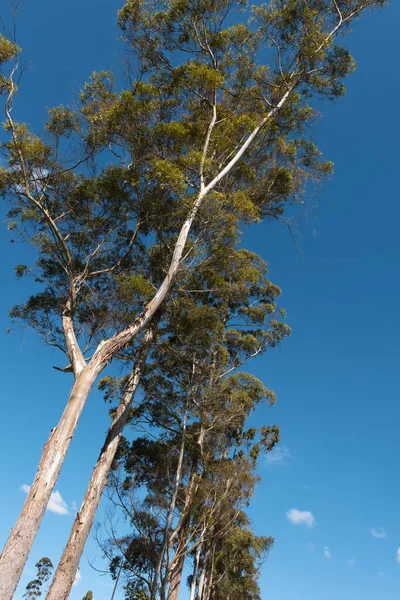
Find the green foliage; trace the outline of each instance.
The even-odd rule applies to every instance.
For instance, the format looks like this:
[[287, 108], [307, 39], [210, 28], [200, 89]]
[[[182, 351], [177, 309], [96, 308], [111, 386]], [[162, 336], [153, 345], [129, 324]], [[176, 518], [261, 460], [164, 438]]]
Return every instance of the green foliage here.
[[0, 64], [13, 60], [16, 56], [21, 50], [13, 41], [7, 39], [4, 35], [0, 34]]
[[[329, 174], [333, 169], [308, 137], [307, 129], [314, 116], [310, 103], [313, 96], [335, 98], [343, 93], [343, 80], [354, 68], [354, 62], [336, 35], [365, 9], [383, 6], [383, 0], [343, 1], [337, 7], [328, 0], [277, 2], [254, 6], [239, 2], [197, 0], [193, 3], [164, 0], [128, 0], [117, 17], [125, 44], [130, 47], [134, 72], [139, 74], [127, 89], [118, 90], [112, 72], [94, 73], [82, 90], [78, 110], [62, 106], [49, 109], [44, 135], [34, 135], [25, 124], [9, 121], [5, 127], [12, 137], [2, 146], [7, 166], [0, 172], [0, 190], [12, 204], [9, 227], [33, 242], [39, 253], [33, 273], [59, 300], [49, 315], [39, 302], [18, 314], [61, 348], [59, 323], [67, 304], [83, 337], [99, 341], [134, 320], [157, 289], [168, 268], [176, 236], [202, 185], [212, 181], [238, 150], [243, 140], [271, 113], [241, 159], [205, 198], [189, 236], [187, 260], [182, 262], [183, 269], [213, 255], [219, 245], [238, 244], [242, 224], [258, 223], [266, 218], [281, 218], [288, 204], [302, 201], [305, 188]], [[11, 61], [19, 50], [15, 44], [2, 36], [0, 40], [0, 61]], [[248, 318], [258, 320], [260, 313], [247, 307]], [[76, 152], [64, 152], [69, 137]], [[216, 123], [211, 125], [215, 109]], [[284, 96], [285, 102], [275, 110]], [[49, 336], [49, 320], [53, 330]]]
[[26, 591], [23, 597], [29, 600], [34, 600], [35, 598], [39, 598], [42, 594], [42, 587], [45, 582], [47, 582], [51, 575], [53, 569], [53, 565], [50, 559], [46, 557], [42, 557], [36, 564], [37, 572], [36, 578], [28, 583], [26, 587]]
[[[168, 549], [190, 554], [201, 543], [201, 560], [215, 578], [209, 600], [258, 600], [257, 567], [271, 546], [271, 539], [254, 537], [242, 510], [248, 505], [257, 481], [257, 460], [280, 440], [276, 425], [247, 428], [247, 419], [262, 403], [273, 404], [276, 396], [259, 380], [241, 369], [248, 360], [277, 346], [291, 332], [277, 303], [282, 290], [270, 281], [264, 260], [240, 246], [243, 227], [285, 217], [288, 206], [304, 203], [304, 196], [333, 171], [310, 138], [314, 99], [336, 99], [345, 93], [344, 80], [356, 66], [341, 36], [365, 9], [381, 7], [385, 0], [277, 0], [253, 6], [242, 0], [127, 0], [117, 17], [132, 68], [125, 90], [111, 72], [93, 73], [80, 95], [77, 108], [61, 106], [49, 109], [43, 133], [33, 133], [26, 124], [14, 122], [8, 109], [0, 181], [0, 192], [9, 204], [9, 229], [36, 248], [35, 264], [16, 266], [17, 277], [33, 273], [37, 288], [10, 312], [13, 319], [29, 324], [49, 343], [70, 355], [68, 330], [86, 353], [113, 339], [107, 359], [135, 357], [141, 339], [132, 339], [130, 326], [142, 322], [156, 293], [168, 287], [154, 344], [142, 380], [141, 401], [131, 412], [131, 425], [142, 433], [130, 444], [124, 439], [117, 454], [125, 472], [124, 481], [113, 480], [121, 499], [133, 496], [137, 501], [129, 517], [133, 532], [108, 548], [113, 576], [120, 566], [127, 576], [126, 598], [148, 600], [161, 555], [161, 587], [168, 583], [168, 565], [164, 541], [171, 525], [184, 538], [167, 540]], [[118, 380], [107, 377], [98, 384], [108, 400], [119, 399], [125, 388], [125, 376]], [[8, 92], [7, 107], [14, 97], [13, 66], [0, 73], [0, 91]], [[20, 48], [0, 36], [0, 63], [14, 60]], [[36, 597], [51, 565], [43, 565], [27, 594]], [[114, 344], [116, 332], [124, 331], [123, 344]], [[182, 472], [176, 489], [172, 488], [180, 464]], [[174, 496], [173, 524], [167, 525]]]
[[[256, 351], [262, 352], [286, 336], [279, 331], [284, 324], [272, 318], [276, 311], [275, 302], [280, 293], [280, 289], [268, 280], [266, 264], [255, 254], [243, 249], [221, 247], [214, 250], [213, 257], [184, 280], [185, 286], [173, 300], [166, 305], [142, 380], [141, 400], [131, 413], [131, 427], [142, 432], [145, 423], [146, 434], [137, 435], [131, 443], [124, 439], [119, 448], [117, 459], [123, 468], [123, 475], [114, 474], [110, 486], [123, 500], [133, 531], [116, 543], [109, 541], [107, 547], [111, 571], [115, 574], [121, 566], [126, 580], [125, 595], [127, 599], [148, 596], [162, 547], [163, 539], [183, 435], [184, 439], [183, 465], [175, 512], [174, 526], [183, 521], [187, 522], [189, 541], [184, 551], [189, 554], [201, 531], [206, 531], [205, 544], [221, 543], [235, 522], [237, 512], [249, 503], [257, 480], [257, 461], [262, 453], [271, 451], [280, 438], [278, 426], [247, 427], [247, 419], [261, 403], [273, 404], [276, 396], [258, 378], [237, 369]], [[123, 393], [123, 381], [107, 377], [101, 381], [106, 401]], [[164, 585], [168, 577], [168, 565], [164, 558], [160, 584]], [[236, 324], [236, 335], [232, 334], [231, 320]], [[183, 432], [184, 414], [187, 430]]]
[[[258, 222], [265, 217], [281, 217], [288, 202], [300, 201], [307, 182], [318, 180], [331, 171], [331, 164], [323, 161], [317, 148], [305, 137], [306, 125], [314, 117], [307, 100], [314, 94], [336, 96], [344, 76], [354, 68], [347, 51], [328, 44], [318, 52], [318, 45], [333, 21], [332, 6], [320, 1], [311, 10], [297, 1], [288, 6], [279, 2], [250, 10], [240, 3], [235, 7], [223, 0], [216, 3], [128, 2], [119, 12], [119, 22], [125, 41], [132, 46], [133, 60], [141, 74], [129, 89], [117, 91], [112, 73], [94, 73], [80, 94], [80, 108], [76, 110], [61, 106], [50, 109], [44, 138], [31, 133], [25, 124], [7, 124], [7, 130], [13, 129], [13, 139], [3, 147], [9, 167], [2, 170], [0, 189], [14, 204], [10, 214], [10, 228], [31, 239], [40, 254], [34, 270], [36, 277], [60, 300], [49, 315], [38, 302], [17, 313], [61, 348], [57, 324], [67, 302], [71, 307], [78, 327], [86, 337], [100, 339], [133, 320], [153, 294], [168, 266], [173, 242], [199, 187], [201, 163], [206, 182], [212, 179], [287, 87], [289, 65], [294, 63], [299, 83], [275, 120], [271, 118], [227, 178], [205, 199], [193, 230], [190, 260], [211, 255], [217, 244], [237, 243], [240, 224]], [[109, 166], [98, 169], [98, 175], [90, 176], [87, 156], [71, 164], [65, 161], [62, 149], [69, 137], [78, 148], [83, 140], [89, 157], [106, 155]], [[205, 139], [215, 102], [218, 122], [211, 136], [207, 156], [203, 157]], [[221, 17], [228, 11], [243, 10], [239, 24], [224, 27]], [[4, 58], [13, 57], [13, 44], [2, 39]], [[200, 14], [208, 25], [200, 32], [196, 26]], [[260, 313], [247, 307], [248, 318], [258, 320]], [[355, 3], [342, 9], [354, 10]], [[49, 320], [54, 326], [49, 334]]]
[[211, 600], [223, 600], [229, 596], [233, 600], [260, 600], [260, 590], [257, 582], [261, 565], [265, 560], [273, 545], [273, 538], [260, 536], [255, 536], [249, 528], [247, 518], [242, 513], [237, 520], [234, 526], [224, 537], [218, 540], [214, 552], [214, 564], [213, 579], [215, 583], [210, 596]]
[[45, 126], [46, 130], [56, 138], [64, 137], [68, 139], [73, 133], [79, 132], [79, 123], [78, 116], [71, 111], [70, 109], [63, 106], [52, 108], [47, 112], [49, 113], [48, 120]]
[[29, 270], [26, 264], [19, 264], [14, 267], [15, 273], [18, 278], [20, 278], [27, 274], [28, 270]]

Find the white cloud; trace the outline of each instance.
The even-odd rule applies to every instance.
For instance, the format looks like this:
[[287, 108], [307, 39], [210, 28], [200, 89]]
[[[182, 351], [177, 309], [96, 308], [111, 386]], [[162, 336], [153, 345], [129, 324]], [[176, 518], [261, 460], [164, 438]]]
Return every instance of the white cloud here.
[[74, 579], [73, 586], [77, 586], [81, 583], [82, 577], [80, 573], [79, 568]]
[[64, 515], [69, 514], [68, 506], [61, 496], [60, 492], [56, 491], [52, 492], [47, 508], [49, 510], [56, 513]]
[[347, 564], [351, 566], [355, 565], [356, 561], [355, 559], [348, 559], [347, 562]]
[[371, 529], [370, 532], [373, 537], [382, 539], [387, 537], [387, 535], [386, 531], [384, 527], [380, 527], [378, 531], [374, 528]]
[[296, 508], [292, 508], [286, 512], [287, 519], [294, 525], [305, 525], [312, 528], [315, 524], [315, 519], [311, 512], [307, 511], [303, 511]]
[[400, 546], [397, 550], [396, 557], [396, 562], [400, 564]]
[[[68, 506], [58, 491], [55, 491], [51, 493], [50, 499], [47, 506], [47, 510], [58, 514], [65, 515], [69, 514]], [[27, 495], [31, 487], [26, 484], [23, 484], [20, 489]]]
[[266, 459], [267, 464], [274, 465], [287, 466], [291, 457], [291, 453], [289, 448], [285, 446], [277, 446], [274, 450], [266, 455]]
[[381, 571], [380, 571], [377, 573], [378, 577], [384, 577], [385, 575], [385, 573]]
[[331, 557], [331, 553], [328, 546], [324, 546], [324, 550], [323, 551], [325, 558], [330, 559]]

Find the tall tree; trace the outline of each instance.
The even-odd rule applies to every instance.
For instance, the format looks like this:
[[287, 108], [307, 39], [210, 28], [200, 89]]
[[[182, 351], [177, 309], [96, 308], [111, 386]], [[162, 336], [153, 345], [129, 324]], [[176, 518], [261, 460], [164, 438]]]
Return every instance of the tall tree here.
[[[182, 436], [168, 436], [158, 442], [140, 438], [134, 441], [126, 455], [125, 467], [127, 479], [118, 483], [116, 489], [120, 503], [134, 529], [134, 533], [121, 539], [113, 539], [107, 553], [117, 550], [117, 556], [111, 560], [112, 572], [121, 567], [127, 580], [127, 598], [135, 598], [139, 591], [146, 598], [177, 598], [185, 557], [190, 553], [195, 554], [195, 572], [193, 583], [200, 591], [214, 569], [212, 557], [236, 523], [251, 496], [257, 478], [254, 473], [257, 458], [262, 443], [269, 451], [277, 440], [277, 430], [273, 428], [262, 430], [262, 436], [254, 442], [255, 430], [243, 431], [240, 443], [238, 429], [221, 428], [210, 434], [205, 435], [203, 455], [200, 468], [193, 470], [200, 429], [194, 426], [189, 434], [188, 446], [185, 452], [185, 468], [182, 474], [178, 501], [174, 506], [174, 524], [172, 530], [168, 521], [174, 492], [173, 475], [178, 469]], [[236, 391], [236, 411], [254, 396], [254, 388], [247, 386], [247, 391], [242, 387]], [[166, 531], [170, 533], [168, 550], [164, 543]], [[138, 501], [144, 490], [148, 491], [143, 502]], [[134, 489], [138, 489], [138, 496], [131, 494]]]
[[[19, 228], [37, 247], [36, 279], [44, 287], [12, 313], [37, 329], [46, 340], [66, 352], [75, 381], [60, 421], [45, 444], [38, 470], [22, 510], [0, 557], [0, 575], [5, 600], [13, 595], [91, 387], [105, 366], [146, 328], [176, 282], [180, 269], [192, 259], [193, 248], [203, 248], [203, 258], [207, 257], [207, 242], [222, 225], [227, 236], [242, 223], [282, 214], [285, 202], [300, 190], [311, 176], [319, 177], [330, 169], [306, 137], [305, 126], [312, 116], [308, 100], [313, 96], [335, 98], [344, 92], [342, 80], [355, 67], [348, 51], [333, 42], [363, 10], [383, 5], [385, 0], [295, 0], [274, 2], [252, 9], [250, 18], [239, 11], [245, 7], [227, 0], [186, 2], [142, 2], [129, 0], [119, 13], [120, 26], [132, 49], [133, 72], [139, 74], [128, 90], [116, 91], [108, 74], [95, 74], [81, 94], [81, 108], [74, 112], [61, 106], [50, 110], [44, 137], [37, 136], [12, 118], [18, 50], [15, 42], [0, 37], [1, 91], [5, 93], [6, 127], [11, 139], [3, 145], [5, 165], [0, 172], [0, 189], [12, 203], [10, 228]], [[146, 277], [148, 265], [159, 264], [151, 280]], [[68, 140], [79, 149], [72, 161]], [[30, 272], [26, 265], [17, 266], [18, 276]]]
[[[114, 479], [116, 494], [134, 529], [132, 535], [114, 542], [123, 556], [122, 562], [118, 556], [111, 559], [112, 572], [119, 573], [121, 568], [127, 578], [126, 597], [177, 598], [186, 555], [209, 547], [210, 541], [227, 532], [237, 512], [247, 502], [256, 479], [252, 473], [261, 447], [270, 450], [279, 437], [277, 427], [245, 430], [246, 417], [264, 397], [274, 402], [274, 395], [251, 375], [233, 372], [251, 357], [279, 342], [289, 331], [286, 326], [275, 319], [276, 299], [280, 289], [267, 280], [265, 265], [256, 255], [244, 250], [235, 250], [224, 247], [214, 253], [214, 261], [209, 262], [193, 275], [189, 283], [191, 294], [173, 303], [168, 322], [164, 324], [164, 335], [155, 347], [143, 381], [143, 400], [133, 416], [133, 425], [140, 430], [146, 424], [150, 427], [148, 436], [137, 437], [131, 445], [122, 447], [126, 479], [120, 482]], [[109, 395], [115, 387], [109, 380]], [[110, 554], [113, 544], [105, 549]]]
[[[248, 251], [222, 246], [213, 250], [211, 259], [197, 267], [173, 298], [173, 302], [166, 305], [164, 317], [161, 321], [158, 344], [151, 351], [151, 363], [146, 370], [146, 396], [151, 406], [150, 419], [156, 402], [158, 417], [156, 417], [158, 427], [166, 425], [160, 419], [162, 414], [172, 428], [177, 424], [170, 417], [175, 411], [177, 420], [186, 422], [193, 413], [193, 395], [201, 385], [208, 384], [211, 371], [218, 367], [220, 374], [233, 371], [249, 358], [278, 343], [290, 330], [283, 322], [276, 319], [276, 299], [281, 290], [268, 280], [266, 266], [258, 256]], [[120, 381], [122, 400], [113, 415], [113, 422], [93, 473], [49, 592], [49, 599], [66, 593], [72, 583], [89, 530], [110, 468], [113, 462], [124, 424], [132, 414], [130, 408], [144, 365], [142, 349], [135, 367], [128, 379]], [[186, 424], [180, 442], [181, 464], [177, 468], [174, 476], [176, 480], [164, 537], [164, 550], [158, 554], [161, 561], [165, 554], [183, 468], [183, 458], [186, 441]], [[118, 388], [110, 376], [100, 383], [108, 398]], [[146, 356], [150, 349], [148, 340], [145, 345]]]

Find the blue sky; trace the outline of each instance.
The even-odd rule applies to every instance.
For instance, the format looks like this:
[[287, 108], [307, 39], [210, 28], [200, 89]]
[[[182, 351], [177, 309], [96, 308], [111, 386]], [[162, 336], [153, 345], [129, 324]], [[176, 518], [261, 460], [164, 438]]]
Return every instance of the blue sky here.
[[[399, 396], [400, 283], [398, 266], [400, 257], [398, 171], [400, 127], [397, 117], [400, 77], [396, 39], [400, 22], [400, 5], [393, 1], [382, 13], [362, 18], [347, 41], [358, 63], [358, 71], [347, 80], [348, 95], [337, 103], [320, 105], [321, 117], [314, 133], [327, 159], [335, 161], [335, 175], [309, 203], [315, 206], [308, 221], [298, 225], [299, 254], [285, 228], [271, 223], [253, 230], [244, 242], [269, 262], [271, 279], [283, 288], [282, 305], [286, 308], [293, 335], [281, 347], [255, 361], [252, 368], [279, 396], [275, 408], [260, 410], [257, 419], [281, 425], [282, 443], [274, 461], [265, 461], [261, 468], [262, 479], [250, 511], [257, 533], [276, 537], [276, 544], [261, 574], [262, 595], [265, 600], [397, 600], [400, 596], [400, 566], [395, 559], [400, 543], [398, 449], [400, 411]], [[45, 108], [71, 101], [91, 71], [119, 66], [115, 13], [121, 2], [114, 0], [71, 0], [65, 13], [64, 4], [41, 0], [27, 3], [19, 24], [19, 41], [33, 65], [24, 78], [14, 116], [39, 129], [46, 117]], [[24, 501], [22, 486], [31, 483], [44, 441], [59, 417], [72, 381], [51, 368], [64, 359], [27, 331], [0, 336], [2, 375], [0, 491], [0, 545], [4, 540]], [[21, 599], [24, 587], [34, 573], [33, 563], [47, 554], [56, 564], [72, 523], [75, 503], [79, 505], [108, 425], [107, 412], [99, 395], [94, 393], [87, 404], [59, 481], [53, 507], [57, 512], [47, 512], [16, 597]], [[18, 243], [10, 247], [5, 226], [0, 232], [3, 290], [0, 299], [0, 332], [9, 327], [8, 310], [29, 293], [29, 282], [14, 279], [13, 266], [23, 261], [27, 249]], [[81, 562], [81, 583], [72, 591], [71, 600], [79, 600], [91, 588], [96, 600], [106, 600], [111, 596], [112, 582], [91, 569], [89, 560], [101, 569], [100, 552], [92, 539]]]

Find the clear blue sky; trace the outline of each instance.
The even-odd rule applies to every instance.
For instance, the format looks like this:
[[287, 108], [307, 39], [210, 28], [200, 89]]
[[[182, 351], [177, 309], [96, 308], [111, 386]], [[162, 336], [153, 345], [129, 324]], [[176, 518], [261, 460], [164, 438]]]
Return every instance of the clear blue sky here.
[[[359, 67], [347, 82], [348, 95], [336, 104], [323, 104], [315, 135], [327, 159], [335, 161], [335, 175], [311, 202], [315, 205], [312, 218], [300, 226], [298, 238], [302, 251], [299, 255], [285, 229], [269, 223], [253, 231], [245, 243], [269, 261], [271, 279], [283, 288], [282, 306], [286, 307], [293, 335], [282, 347], [257, 360], [252, 369], [279, 395], [276, 407], [258, 413], [257, 419], [281, 425], [282, 447], [274, 462], [265, 462], [251, 512], [256, 532], [276, 537], [276, 544], [263, 570], [261, 581], [263, 600], [397, 600], [400, 596], [400, 565], [395, 561], [400, 542], [398, 454], [400, 413], [399, 398], [400, 281], [399, 264], [400, 253], [398, 173], [400, 128], [398, 114], [400, 79], [397, 38], [400, 21], [400, 4], [394, 1], [381, 13], [361, 18], [348, 40]], [[72, 0], [67, 4], [41, 0], [27, 3], [19, 24], [19, 40], [31, 62], [31, 70], [25, 75], [14, 116], [40, 130], [47, 107], [71, 101], [91, 71], [119, 66], [115, 13], [121, 2], [114, 0]], [[0, 542], [1, 546], [24, 501], [21, 485], [31, 483], [44, 441], [59, 417], [71, 383], [69, 377], [51, 369], [64, 359], [29, 332], [0, 336], [2, 373], [0, 492]], [[34, 575], [33, 564], [45, 554], [57, 563], [73, 520], [74, 502], [79, 505], [109, 422], [106, 410], [98, 394], [93, 394], [86, 408], [56, 489], [68, 506], [68, 514], [47, 512], [16, 598], [22, 598], [24, 584]], [[9, 243], [5, 226], [0, 232], [3, 290], [0, 299], [0, 332], [9, 327], [8, 309], [29, 293], [29, 282], [15, 280], [12, 266], [24, 261], [25, 246]], [[92, 539], [81, 563], [82, 582], [74, 588], [70, 600], [79, 600], [91, 588], [96, 600], [108, 600], [112, 587], [111, 580], [92, 571], [89, 560], [101, 569], [100, 552]], [[312, 514], [289, 513], [298, 524], [291, 523], [286, 514], [292, 508]]]

